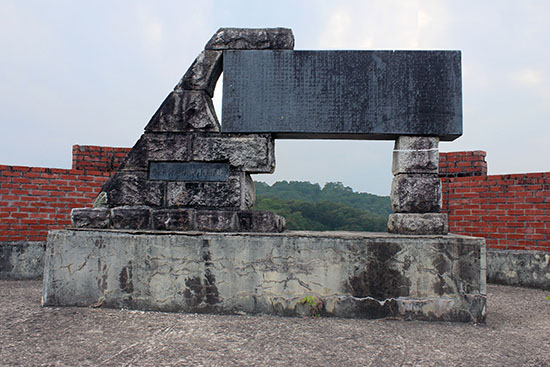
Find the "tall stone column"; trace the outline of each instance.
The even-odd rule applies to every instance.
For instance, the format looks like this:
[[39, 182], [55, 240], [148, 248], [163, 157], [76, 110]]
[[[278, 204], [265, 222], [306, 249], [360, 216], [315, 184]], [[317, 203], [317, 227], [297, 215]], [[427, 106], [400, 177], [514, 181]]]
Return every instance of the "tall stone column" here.
[[438, 176], [439, 151], [438, 149], [439, 137], [400, 136], [395, 142], [393, 157], [392, 172], [394, 176], [391, 189], [391, 200], [394, 213], [389, 216], [388, 223], [388, 229], [389, 233], [418, 235], [439, 234], [448, 234], [448, 220], [446, 214], [440, 213], [442, 205], [441, 181]]

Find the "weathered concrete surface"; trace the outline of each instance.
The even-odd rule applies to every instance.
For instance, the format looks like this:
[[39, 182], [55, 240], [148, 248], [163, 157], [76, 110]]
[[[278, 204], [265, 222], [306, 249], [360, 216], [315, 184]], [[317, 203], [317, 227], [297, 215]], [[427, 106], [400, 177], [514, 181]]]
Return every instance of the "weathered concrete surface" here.
[[45, 242], [41, 241], [32, 242], [20, 241], [15, 242], [0, 242], [0, 279], [36, 279], [42, 277], [44, 266], [44, 260]]
[[289, 318], [270, 316], [209, 315], [128, 311], [100, 308], [40, 307], [40, 283], [33, 281], [0, 281], [0, 360], [7, 366], [76, 366], [182, 366], [287, 366], [291, 365], [346, 366], [545, 366], [550, 363], [550, 301], [545, 299], [550, 293], [537, 290], [493, 285], [488, 287], [488, 313], [486, 326], [453, 323], [397, 322], [390, 320], [378, 320], [326, 318]]
[[[108, 307], [150, 310], [219, 313], [260, 313], [295, 316], [316, 313], [327, 316], [370, 318], [393, 317], [412, 319], [483, 322], [485, 315], [485, 245], [483, 239], [460, 236], [406, 236], [353, 232], [293, 232], [280, 234], [176, 233], [161, 234], [115, 231], [68, 230], [49, 232], [44, 278], [44, 305], [87, 306], [98, 303]], [[313, 304], [307, 301], [307, 295], [314, 298]]]
[[486, 326], [460, 323], [430, 322], [328, 318], [292, 318], [269, 316], [216, 315], [148, 312], [99, 308], [40, 307], [41, 284], [37, 281], [0, 281], [0, 364], [7, 366], [209, 366], [420, 366], [428, 367], [452, 366], [482, 366], [486, 367], [525, 366], [541, 367], [550, 365], [550, 303], [550, 291], [495, 285], [488, 286], [487, 293], [488, 312]]
[[550, 290], [550, 252], [534, 251], [489, 250], [487, 253], [487, 262], [488, 266], [487, 273], [487, 278], [488, 282], [500, 284], [520, 286]]

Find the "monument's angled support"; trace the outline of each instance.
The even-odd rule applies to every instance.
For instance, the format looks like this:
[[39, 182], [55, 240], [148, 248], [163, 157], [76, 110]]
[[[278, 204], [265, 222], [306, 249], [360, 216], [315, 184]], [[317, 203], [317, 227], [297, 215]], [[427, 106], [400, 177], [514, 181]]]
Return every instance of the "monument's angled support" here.
[[[292, 316], [297, 315], [484, 322], [486, 312], [485, 267], [485, 240], [448, 234], [447, 217], [441, 213], [441, 184], [437, 175], [439, 140], [453, 140], [462, 134], [460, 52], [376, 51], [292, 51], [295, 39], [289, 29], [221, 29], [215, 34], [155, 114], [115, 175], [105, 184], [92, 209], [73, 209], [71, 229], [50, 232], [46, 249], [43, 305], [126, 307], [147, 310], [225, 313], [263, 313]], [[284, 232], [284, 218], [270, 212], [250, 210], [256, 198], [251, 173], [272, 173], [275, 167], [274, 138], [395, 139], [391, 197], [394, 211], [388, 222], [389, 233], [352, 233]], [[211, 103], [217, 79], [224, 70], [224, 120], [221, 128]]]

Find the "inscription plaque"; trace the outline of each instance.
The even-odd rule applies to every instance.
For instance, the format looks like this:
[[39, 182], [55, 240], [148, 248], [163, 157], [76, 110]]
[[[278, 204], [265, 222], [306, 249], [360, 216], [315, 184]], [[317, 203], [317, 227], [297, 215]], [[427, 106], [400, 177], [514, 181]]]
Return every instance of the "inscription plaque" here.
[[228, 177], [228, 163], [214, 163], [192, 162], [150, 162], [149, 169], [149, 180], [181, 181], [217, 182], [227, 181]]
[[385, 139], [392, 140], [402, 135], [438, 136], [442, 140], [453, 140], [462, 135], [461, 51], [224, 51], [223, 112], [222, 133], [271, 133], [277, 138], [315, 139], [320, 138], [347, 139]]

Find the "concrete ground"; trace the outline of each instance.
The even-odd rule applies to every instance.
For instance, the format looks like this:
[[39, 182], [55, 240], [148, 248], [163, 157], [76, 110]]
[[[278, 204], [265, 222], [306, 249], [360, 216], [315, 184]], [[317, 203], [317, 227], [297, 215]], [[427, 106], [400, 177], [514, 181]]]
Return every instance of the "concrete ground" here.
[[358, 320], [327, 318], [284, 318], [269, 316], [232, 316], [162, 313], [91, 308], [44, 308], [40, 307], [41, 281], [0, 281], [0, 366], [290, 366], [550, 366], [550, 308], [549, 291], [492, 285], [488, 288], [488, 316], [486, 325], [447, 323], [406, 322], [391, 320]]

